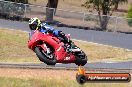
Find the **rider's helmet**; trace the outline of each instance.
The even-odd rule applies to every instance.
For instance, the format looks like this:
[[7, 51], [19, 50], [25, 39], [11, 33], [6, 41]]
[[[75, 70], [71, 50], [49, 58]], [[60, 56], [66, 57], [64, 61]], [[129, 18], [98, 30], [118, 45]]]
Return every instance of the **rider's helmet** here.
[[35, 30], [38, 29], [39, 25], [40, 27], [41, 21], [36, 17], [32, 18], [29, 20], [29, 27], [31, 30]]

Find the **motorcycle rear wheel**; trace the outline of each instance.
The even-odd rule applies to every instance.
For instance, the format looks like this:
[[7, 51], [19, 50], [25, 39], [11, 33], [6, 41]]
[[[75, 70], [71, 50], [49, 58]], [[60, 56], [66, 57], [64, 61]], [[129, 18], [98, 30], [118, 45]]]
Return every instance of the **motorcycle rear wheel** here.
[[47, 64], [48, 65], [55, 65], [57, 61], [55, 57], [54, 55], [52, 59], [51, 58], [47, 58], [47, 56], [41, 51], [44, 50], [40, 47], [35, 47], [35, 50], [34, 51], [39, 59], [41, 61]]

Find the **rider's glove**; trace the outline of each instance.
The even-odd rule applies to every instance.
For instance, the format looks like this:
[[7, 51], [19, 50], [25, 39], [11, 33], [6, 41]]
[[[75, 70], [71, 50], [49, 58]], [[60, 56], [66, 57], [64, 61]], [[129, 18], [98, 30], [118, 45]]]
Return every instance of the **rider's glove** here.
[[65, 36], [65, 34], [61, 31], [59, 31], [60, 36]]
[[70, 43], [69, 37], [68, 39], [65, 34], [61, 31], [59, 31], [59, 35], [64, 39], [64, 42], [69, 43]]

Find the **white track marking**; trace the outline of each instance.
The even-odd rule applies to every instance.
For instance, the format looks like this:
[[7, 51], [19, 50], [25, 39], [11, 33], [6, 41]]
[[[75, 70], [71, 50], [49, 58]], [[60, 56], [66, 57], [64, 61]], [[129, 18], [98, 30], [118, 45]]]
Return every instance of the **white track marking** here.
[[110, 45], [106, 45], [98, 43], [92, 42], [81, 40], [76, 39], [72, 39], [72, 40], [80, 42], [88, 43], [98, 45], [109, 47], [112, 47], [118, 49], [123, 49], [127, 51], [132, 51], [132, 50], [124, 48], [112, 46]]

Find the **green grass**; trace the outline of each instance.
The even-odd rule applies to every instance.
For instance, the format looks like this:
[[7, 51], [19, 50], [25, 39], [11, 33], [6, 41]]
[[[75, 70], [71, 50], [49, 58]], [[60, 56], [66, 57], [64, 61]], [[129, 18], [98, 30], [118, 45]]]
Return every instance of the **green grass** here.
[[[27, 45], [28, 37], [28, 33], [16, 30], [0, 29], [0, 62], [39, 62], [39, 61], [34, 52], [29, 49], [28, 49]], [[87, 42], [83, 42], [75, 41], [76, 44], [88, 55], [90, 63], [92, 61], [96, 62], [95, 61], [125, 61], [132, 60], [132, 52], [131, 50], [129, 51], [125, 49], [119, 48], [115, 48], [107, 46], [100, 45]]]
[[61, 79], [63, 80], [49, 79], [42, 79], [44, 80], [40, 79], [24, 79], [14, 78], [10, 78], [0, 77], [0, 87], [130, 87], [131, 84], [127, 83], [115, 83], [117, 84], [111, 83], [87, 83], [83, 85], [78, 84], [76, 81], [72, 80], [65, 80]]

